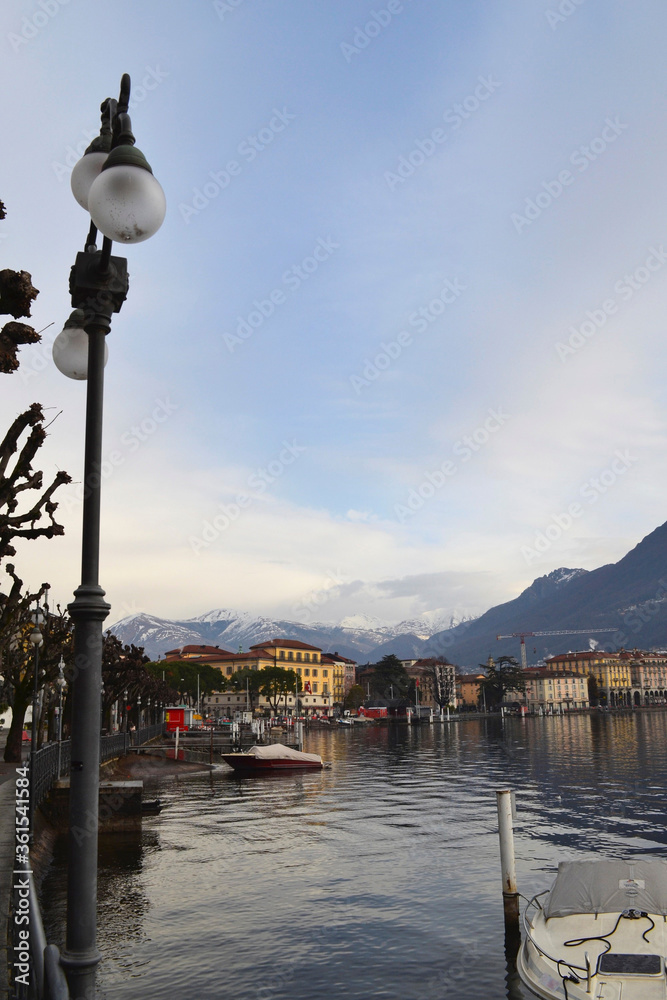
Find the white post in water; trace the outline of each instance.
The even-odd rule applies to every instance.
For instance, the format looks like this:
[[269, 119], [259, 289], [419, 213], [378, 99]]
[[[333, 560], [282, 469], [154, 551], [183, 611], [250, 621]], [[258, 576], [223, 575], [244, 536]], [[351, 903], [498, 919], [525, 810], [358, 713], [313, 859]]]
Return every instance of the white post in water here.
[[503, 893], [505, 920], [506, 924], [519, 921], [519, 907], [516, 877], [515, 859], [513, 833], [513, 815], [512, 802], [513, 792], [509, 790], [496, 790], [498, 817]]
[[179, 739], [179, 728], [177, 725], [175, 736], [175, 752], [174, 759], [178, 761]]

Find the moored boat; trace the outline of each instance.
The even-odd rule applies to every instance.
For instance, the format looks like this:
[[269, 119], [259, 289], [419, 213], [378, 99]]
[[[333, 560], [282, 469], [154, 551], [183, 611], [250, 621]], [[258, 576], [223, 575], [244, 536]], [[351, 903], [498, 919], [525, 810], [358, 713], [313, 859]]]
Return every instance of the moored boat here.
[[667, 1000], [665, 957], [667, 953], [667, 862], [658, 860], [617, 861], [602, 860], [560, 863], [554, 886], [532, 898], [524, 913], [524, 940], [518, 956], [517, 967], [523, 981], [535, 995], [547, 1000]]
[[273, 745], [252, 747], [246, 752], [223, 754], [222, 759], [236, 771], [250, 771], [254, 772], [263, 771], [292, 770], [298, 769], [309, 770], [322, 769], [323, 765], [322, 758], [318, 755], [301, 752], [282, 744], [278, 743]]

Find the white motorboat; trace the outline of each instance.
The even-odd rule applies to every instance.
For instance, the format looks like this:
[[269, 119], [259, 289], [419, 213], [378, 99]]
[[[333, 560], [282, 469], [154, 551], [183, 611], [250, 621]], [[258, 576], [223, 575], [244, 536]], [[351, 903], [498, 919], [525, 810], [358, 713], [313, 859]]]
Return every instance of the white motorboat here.
[[560, 863], [553, 887], [533, 897], [524, 913], [524, 938], [517, 960], [518, 973], [531, 991], [543, 1000], [667, 1000], [667, 982], [665, 964], [667, 953], [667, 862], [650, 860], [623, 861], [602, 860]]

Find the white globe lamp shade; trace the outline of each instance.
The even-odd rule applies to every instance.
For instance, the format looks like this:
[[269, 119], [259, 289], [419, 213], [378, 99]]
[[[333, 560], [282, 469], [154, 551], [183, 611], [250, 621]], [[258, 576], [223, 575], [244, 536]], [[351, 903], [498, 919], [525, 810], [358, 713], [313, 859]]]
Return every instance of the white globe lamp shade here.
[[105, 168], [93, 182], [88, 195], [88, 208], [93, 222], [99, 231], [113, 241], [121, 243], [139, 243], [151, 237], [160, 228], [166, 213], [166, 200], [162, 187], [149, 170], [133, 164], [119, 164]]
[[[83, 310], [75, 310], [54, 342], [52, 352], [55, 365], [61, 373], [70, 378], [77, 380], [86, 380], [88, 371], [88, 356], [89, 338], [82, 325], [83, 319]], [[105, 341], [104, 362], [105, 367], [108, 360], [108, 348]]]
[[99, 175], [109, 153], [97, 151], [84, 154], [74, 167], [71, 176], [71, 189], [76, 200], [84, 209], [88, 211], [88, 196], [92, 184]]

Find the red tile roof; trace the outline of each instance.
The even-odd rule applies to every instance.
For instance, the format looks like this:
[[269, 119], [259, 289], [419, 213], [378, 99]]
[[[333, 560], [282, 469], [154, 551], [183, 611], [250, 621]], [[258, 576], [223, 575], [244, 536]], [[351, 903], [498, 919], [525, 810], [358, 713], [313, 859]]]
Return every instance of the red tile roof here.
[[292, 648], [302, 650], [311, 650], [321, 652], [320, 647], [307, 644], [297, 640], [281, 639], [274, 639], [269, 641], [256, 644], [250, 647], [251, 650], [258, 649], [265, 649], [269, 647], [279, 647]]
[[227, 653], [228, 651], [218, 646], [200, 645], [187, 645], [165, 652], [165, 657], [189, 654], [210, 654]]

